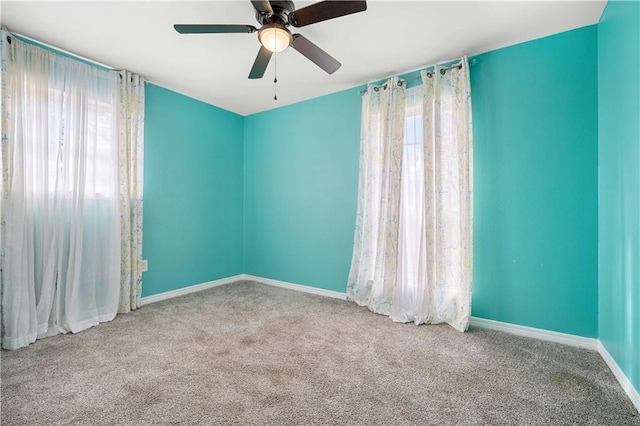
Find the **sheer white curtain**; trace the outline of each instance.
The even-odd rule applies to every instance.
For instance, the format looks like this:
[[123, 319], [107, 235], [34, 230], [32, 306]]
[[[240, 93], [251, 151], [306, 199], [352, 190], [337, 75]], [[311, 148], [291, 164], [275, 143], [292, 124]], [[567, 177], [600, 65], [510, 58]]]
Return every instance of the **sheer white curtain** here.
[[[378, 313], [384, 314], [399, 322], [436, 323], [446, 322], [462, 332], [468, 327], [471, 306], [473, 193], [472, 179], [473, 171], [470, 85], [467, 59], [463, 58], [458, 66], [452, 68], [436, 66], [434, 70], [421, 72], [422, 84], [404, 91], [405, 104], [399, 110], [402, 114], [402, 161], [395, 195], [389, 198], [379, 191], [372, 190], [377, 178], [370, 171], [373, 163], [367, 153], [371, 147], [386, 143], [397, 144], [395, 140], [385, 139], [385, 135], [370, 132], [365, 124], [378, 118], [364, 105], [372, 102], [365, 97], [363, 101], [363, 130], [361, 144], [361, 156], [358, 212], [353, 259], [348, 285], [348, 298]], [[383, 237], [374, 226], [362, 226], [365, 222], [381, 224], [387, 220], [376, 211], [377, 204], [397, 207], [399, 221], [389, 223], [397, 231]], [[388, 259], [386, 263], [394, 265], [394, 273], [379, 277], [370, 271], [376, 271], [379, 257], [375, 254], [382, 239], [386, 247], [396, 247], [395, 251], [386, 253], [395, 256], [395, 263]], [[383, 294], [382, 301], [375, 299], [372, 289], [377, 289], [376, 294]], [[369, 241], [368, 250], [361, 250], [362, 241]], [[396, 195], [401, 198], [396, 204]]]
[[405, 107], [405, 93], [404, 84], [395, 78], [378, 87], [370, 85], [362, 99], [362, 113], [358, 202], [353, 259], [348, 281], [347, 292], [349, 299], [361, 305], [366, 305], [376, 312], [390, 315], [394, 295], [396, 278], [398, 261], [398, 233], [400, 218], [401, 182], [404, 145]]
[[3, 348], [14, 349], [27, 345], [39, 338], [66, 332], [78, 332], [99, 323], [113, 319], [118, 310], [121, 278], [121, 216], [119, 166], [118, 119], [120, 104], [118, 75], [22, 42], [14, 37], [7, 44], [7, 34], [3, 32], [2, 161], [3, 174], [2, 185], [2, 298]]

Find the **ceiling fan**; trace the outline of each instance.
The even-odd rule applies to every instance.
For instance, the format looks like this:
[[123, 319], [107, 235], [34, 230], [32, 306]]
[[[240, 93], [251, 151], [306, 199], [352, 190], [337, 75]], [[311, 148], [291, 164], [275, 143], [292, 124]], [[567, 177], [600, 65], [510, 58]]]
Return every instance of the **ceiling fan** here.
[[249, 75], [250, 80], [262, 78], [273, 53], [281, 52], [290, 46], [313, 62], [329, 74], [334, 73], [342, 64], [302, 35], [296, 33], [292, 34], [288, 27], [302, 27], [319, 22], [367, 10], [366, 1], [322, 1], [296, 10], [293, 1], [251, 1], [251, 2], [255, 10], [256, 19], [261, 26], [259, 29], [251, 25], [202, 25], [198, 24], [186, 25], [174, 25], [175, 30], [181, 34], [234, 33], [251, 33], [258, 32], [258, 36], [261, 46]]

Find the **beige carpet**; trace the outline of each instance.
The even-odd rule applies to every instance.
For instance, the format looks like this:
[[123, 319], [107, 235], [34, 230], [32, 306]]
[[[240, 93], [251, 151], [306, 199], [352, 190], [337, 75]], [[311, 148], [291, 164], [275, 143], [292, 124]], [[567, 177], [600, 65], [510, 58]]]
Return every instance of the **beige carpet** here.
[[496, 332], [473, 329], [463, 335], [448, 326], [420, 326], [400, 324], [349, 303], [248, 282], [240, 282], [153, 304], [77, 335], [64, 335], [41, 340], [29, 347], [12, 352], [2, 351], [2, 425], [222, 424], [279, 424], [492, 425], [549, 424], [640, 425], [640, 418], [598, 353]]

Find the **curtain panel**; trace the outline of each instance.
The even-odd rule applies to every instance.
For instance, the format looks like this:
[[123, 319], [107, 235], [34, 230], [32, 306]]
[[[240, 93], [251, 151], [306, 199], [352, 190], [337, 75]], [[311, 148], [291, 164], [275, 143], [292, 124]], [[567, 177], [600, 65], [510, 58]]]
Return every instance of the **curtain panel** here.
[[[12, 37], [3, 31], [0, 43], [2, 47], [2, 171], [0, 208], [2, 240], [0, 247], [1, 276], [0, 280], [3, 334], [2, 348], [15, 349], [29, 344], [37, 339], [61, 333], [78, 332], [101, 322], [112, 320], [121, 309], [119, 301], [126, 298], [129, 306], [139, 304], [140, 277], [135, 272], [135, 285], [123, 285], [122, 258], [138, 258], [142, 245], [126, 241], [141, 241], [141, 221], [142, 185], [131, 188], [130, 181], [141, 181], [141, 148], [130, 146], [142, 140], [142, 115], [134, 116], [135, 126], [121, 126], [123, 116], [143, 105], [144, 91], [136, 86], [136, 96], [123, 96], [123, 85], [118, 74], [65, 57]], [[122, 231], [123, 223], [132, 217], [135, 224], [129, 234]], [[121, 203], [122, 192], [132, 194], [137, 203]], [[133, 127], [135, 136], [128, 135]], [[138, 87], [144, 83], [138, 78]]]
[[375, 312], [390, 315], [394, 296], [395, 286], [388, 284], [396, 281], [398, 261], [398, 237], [400, 217], [400, 197], [404, 144], [405, 102], [405, 88], [398, 78], [393, 78], [381, 86], [369, 85], [362, 101], [362, 114], [358, 200], [352, 265], [348, 279], [347, 292], [349, 299], [361, 305], [367, 305]]
[[[370, 86], [363, 98], [362, 129], [358, 205], [352, 264], [347, 286], [348, 299], [399, 322], [430, 323], [448, 323], [460, 331], [467, 330], [470, 316], [472, 268], [473, 181], [471, 99], [467, 59], [463, 58], [458, 66], [448, 67], [436, 66], [434, 70], [421, 72], [422, 84], [409, 89], [396, 89], [403, 101], [396, 104], [385, 110], [378, 105], [382, 97]], [[381, 160], [386, 152], [393, 153], [391, 167]], [[394, 123], [395, 132], [384, 131], [387, 123]], [[383, 191], [384, 183], [389, 181], [392, 191]], [[385, 84], [397, 87], [397, 79]]]
[[142, 237], [143, 215], [143, 164], [145, 95], [143, 78], [125, 71], [119, 71], [119, 78], [118, 143], [119, 157], [119, 182], [120, 216], [121, 220], [120, 229], [122, 241], [121, 248], [121, 261], [120, 292], [118, 313], [126, 313], [136, 309], [140, 306], [142, 286]]

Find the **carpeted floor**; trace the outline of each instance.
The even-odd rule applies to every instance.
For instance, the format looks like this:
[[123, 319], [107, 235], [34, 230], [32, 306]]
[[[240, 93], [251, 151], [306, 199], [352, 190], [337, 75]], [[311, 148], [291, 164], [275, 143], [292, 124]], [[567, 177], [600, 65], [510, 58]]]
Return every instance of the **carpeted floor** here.
[[2, 425], [227, 424], [278, 424], [491, 425], [552, 424], [640, 425], [640, 417], [598, 353], [491, 331], [473, 329], [463, 334], [446, 325], [417, 327], [412, 324], [398, 324], [351, 303], [248, 282], [240, 282], [153, 304], [77, 335], [58, 336], [38, 341], [30, 347], [11, 352], [2, 351]]

